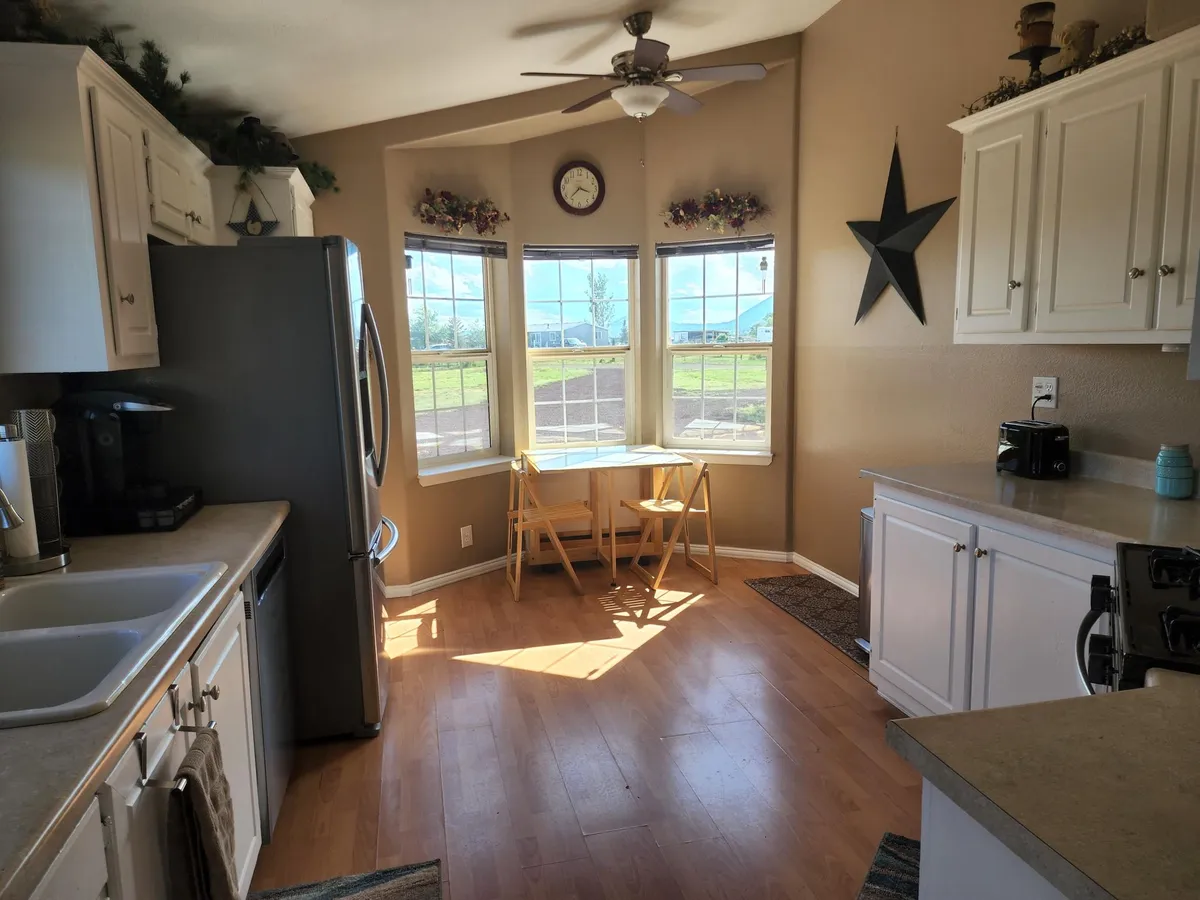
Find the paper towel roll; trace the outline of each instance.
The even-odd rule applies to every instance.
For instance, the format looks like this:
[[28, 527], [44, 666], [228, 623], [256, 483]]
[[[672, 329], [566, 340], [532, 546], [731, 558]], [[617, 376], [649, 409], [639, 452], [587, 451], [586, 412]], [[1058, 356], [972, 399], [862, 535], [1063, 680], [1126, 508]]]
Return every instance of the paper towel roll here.
[[13, 557], [37, 556], [39, 551], [34, 507], [25, 441], [21, 439], [0, 439], [0, 486], [17, 512], [24, 520], [24, 524], [15, 529], [3, 532], [6, 554]]

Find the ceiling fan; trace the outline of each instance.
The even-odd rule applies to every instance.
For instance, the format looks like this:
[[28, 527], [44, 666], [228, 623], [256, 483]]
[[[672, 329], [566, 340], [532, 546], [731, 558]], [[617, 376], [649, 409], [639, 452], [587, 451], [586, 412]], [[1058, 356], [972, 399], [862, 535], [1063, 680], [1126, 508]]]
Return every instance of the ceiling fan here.
[[651, 27], [653, 12], [643, 11], [628, 16], [622, 20], [626, 31], [636, 38], [635, 49], [619, 53], [612, 57], [613, 72], [604, 74], [523, 72], [522, 76], [584, 78], [604, 78], [622, 83], [564, 109], [563, 113], [579, 112], [611, 97], [619, 103], [627, 115], [640, 120], [649, 116], [662, 106], [680, 113], [692, 113], [703, 106], [700, 101], [675, 87], [678, 83], [696, 81], [748, 81], [764, 79], [767, 69], [760, 64], [723, 65], [674, 70], [669, 70], [669, 44], [644, 37]]

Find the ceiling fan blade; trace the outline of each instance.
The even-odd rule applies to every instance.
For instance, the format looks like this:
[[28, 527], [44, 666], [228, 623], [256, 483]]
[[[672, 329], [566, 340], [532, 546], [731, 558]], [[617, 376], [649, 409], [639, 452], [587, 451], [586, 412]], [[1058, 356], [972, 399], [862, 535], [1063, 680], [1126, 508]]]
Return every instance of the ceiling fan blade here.
[[632, 63], [635, 68], [646, 69], [652, 71], [656, 71], [668, 60], [669, 44], [642, 37], [638, 38], [633, 53]]
[[604, 13], [542, 22], [518, 27], [511, 32], [512, 38], [521, 38], [534, 37], [584, 27], [611, 23], [612, 15], [608, 13]]
[[683, 114], [692, 114], [704, 106], [700, 101], [668, 84], [662, 84], [667, 88], [669, 93], [663, 103], [663, 107], [670, 109], [675, 112]]
[[564, 73], [542, 72], [521, 72], [521, 76], [546, 77], [571, 78], [604, 78], [608, 79], [619, 80], [621, 76], [618, 76], [613, 73], [600, 74], [594, 73]]
[[692, 68], [679, 70], [667, 73], [667, 76], [680, 76], [677, 82], [710, 81], [750, 81], [763, 79], [767, 73], [766, 67], [760, 64], [741, 64], [737, 65], [726, 65]]
[[568, 114], [582, 111], [604, 100], [609, 99], [613, 89], [610, 88], [562, 110], [563, 113]]
[[619, 33], [620, 27], [616, 26], [612, 28], [599, 31], [592, 37], [584, 41], [559, 58], [558, 64], [571, 64], [582, 59], [601, 47]]

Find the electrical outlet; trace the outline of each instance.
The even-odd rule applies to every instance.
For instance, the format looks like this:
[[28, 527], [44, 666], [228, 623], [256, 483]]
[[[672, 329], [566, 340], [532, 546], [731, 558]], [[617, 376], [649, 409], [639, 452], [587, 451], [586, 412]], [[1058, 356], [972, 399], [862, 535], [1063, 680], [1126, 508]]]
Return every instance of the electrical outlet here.
[[1037, 403], [1037, 409], [1058, 409], [1058, 384], [1059, 380], [1057, 376], [1034, 376], [1032, 387], [1032, 399], [1036, 400], [1039, 397], [1049, 394], [1051, 398]]
[[473, 545], [473, 528], [471, 525], [467, 525], [460, 528], [461, 545], [464, 549]]

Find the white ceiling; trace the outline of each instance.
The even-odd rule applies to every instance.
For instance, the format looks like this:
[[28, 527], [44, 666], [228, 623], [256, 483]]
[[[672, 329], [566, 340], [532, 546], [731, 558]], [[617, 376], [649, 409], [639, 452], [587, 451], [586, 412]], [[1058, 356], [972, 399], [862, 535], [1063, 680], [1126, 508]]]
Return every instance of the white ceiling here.
[[[610, 56], [632, 47], [633, 39], [618, 26], [621, 16], [640, 8], [659, 9], [649, 36], [671, 44], [673, 59], [697, 55], [804, 30], [837, 0], [646, 0], [625, 4], [587, 0], [176, 0], [108, 0], [103, 4], [86, 4], [87, 15], [112, 26], [132, 26], [122, 37], [130, 44], [149, 36], [171, 57], [173, 70], [189, 70], [194, 94], [252, 112], [294, 137], [474, 102], [559, 83], [552, 79], [521, 78], [522, 70], [611, 72]], [[547, 21], [597, 15], [611, 10], [612, 26], [586, 26], [528, 37], [514, 37], [515, 30]]]

